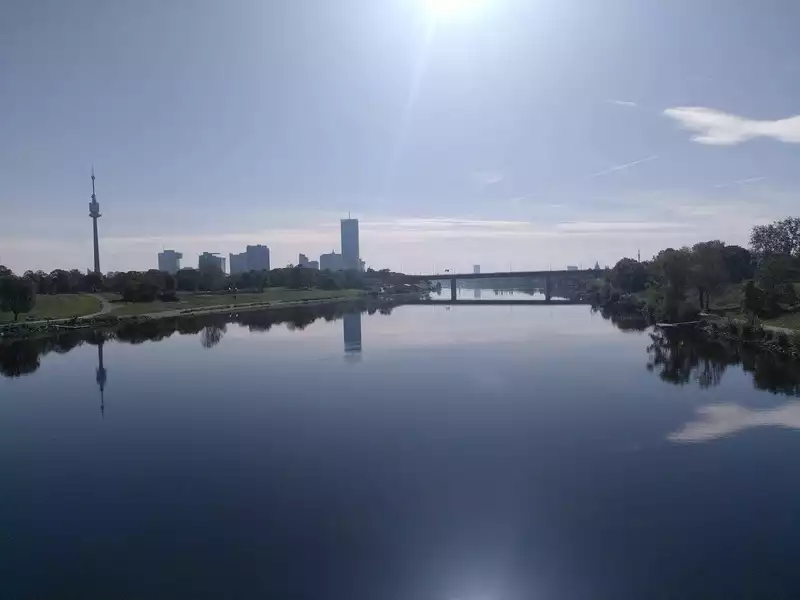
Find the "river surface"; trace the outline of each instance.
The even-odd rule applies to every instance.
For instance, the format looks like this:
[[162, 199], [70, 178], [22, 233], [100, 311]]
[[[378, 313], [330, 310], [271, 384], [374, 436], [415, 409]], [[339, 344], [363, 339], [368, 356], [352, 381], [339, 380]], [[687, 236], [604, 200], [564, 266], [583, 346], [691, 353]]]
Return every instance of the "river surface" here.
[[800, 406], [795, 397], [800, 386], [796, 367], [682, 340], [655, 337], [627, 323], [624, 331], [582, 306], [403, 306], [379, 313], [325, 314], [315, 321], [295, 310], [286, 325], [255, 316], [196, 320], [178, 330], [125, 330], [115, 339], [68, 339], [57, 344], [27, 343], [0, 350], [0, 598], [194, 599], [499, 600], [800, 598], [800, 474]]

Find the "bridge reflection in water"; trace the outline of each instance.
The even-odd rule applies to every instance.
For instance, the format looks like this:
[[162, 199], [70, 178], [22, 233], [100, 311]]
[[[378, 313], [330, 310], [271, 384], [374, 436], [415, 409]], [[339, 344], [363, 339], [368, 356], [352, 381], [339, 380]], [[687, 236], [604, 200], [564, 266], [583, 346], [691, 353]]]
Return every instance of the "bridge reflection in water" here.
[[[550, 303], [552, 299], [554, 286], [564, 282], [585, 283], [601, 276], [602, 271], [591, 269], [574, 269], [570, 270], [520, 271], [478, 273], [456, 273], [438, 274], [406, 275], [406, 281], [449, 281], [451, 294], [450, 302], [468, 303], [468, 300], [457, 300], [458, 281], [475, 280], [498, 279], [508, 280], [510, 279], [540, 282], [545, 296], [545, 300], [531, 303]], [[583, 301], [578, 302], [572, 301], [572, 303], [587, 304]], [[481, 299], [481, 303], [488, 302]]]

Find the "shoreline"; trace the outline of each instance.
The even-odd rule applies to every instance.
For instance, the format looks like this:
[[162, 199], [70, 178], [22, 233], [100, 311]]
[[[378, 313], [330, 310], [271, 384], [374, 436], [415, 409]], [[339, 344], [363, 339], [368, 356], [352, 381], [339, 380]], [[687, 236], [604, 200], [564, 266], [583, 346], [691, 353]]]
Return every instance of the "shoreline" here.
[[243, 304], [229, 304], [204, 307], [159, 311], [137, 315], [127, 315], [117, 316], [109, 313], [93, 316], [59, 319], [44, 321], [11, 323], [0, 326], [0, 343], [39, 338], [54, 337], [64, 333], [79, 331], [92, 331], [109, 330], [128, 325], [144, 324], [164, 320], [201, 317], [231, 313], [252, 312], [258, 311], [271, 312], [300, 307], [313, 307], [334, 304], [342, 304], [366, 302], [396, 305], [404, 299], [404, 295], [372, 296], [365, 292], [352, 296], [333, 296], [320, 298], [291, 300], [281, 300]]

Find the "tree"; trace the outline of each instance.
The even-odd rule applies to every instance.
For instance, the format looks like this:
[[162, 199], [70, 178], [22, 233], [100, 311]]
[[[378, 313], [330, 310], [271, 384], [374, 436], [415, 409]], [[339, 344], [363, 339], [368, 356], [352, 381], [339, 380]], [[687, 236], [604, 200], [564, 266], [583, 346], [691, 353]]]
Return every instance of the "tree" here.
[[652, 266], [652, 271], [656, 277], [663, 286], [668, 288], [677, 296], [684, 297], [689, 283], [692, 260], [691, 253], [688, 248], [684, 248], [677, 250], [670, 248], [663, 250], [653, 259]]
[[742, 311], [749, 316], [752, 322], [761, 312], [764, 304], [763, 291], [759, 288], [758, 288], [753, 280], [748, 280], [743, 286]]
[[762, 308], [763, 313], [770, 315], [780, 312], [779, 303], [794, 304], [797, 300], [795, 290], [792, 282], [797, 280], [800, 276], [800, 269], [798, 269], [798, 260], [786, 255], [773, 255], [763, 260], [759, 266], [756, 275], [757, 281], [764, 293]]
[[725, 244], [718, 240], [694, 244], [692, 251], [692, 266], [690, 278], [698, 293], [700, 308], [708, 309], [711, 295], [719, 289], [728, 279], [724, 259], [724, 253]]
[[14, 313], [14, 321], [17, 321], [20, 313], [29, 312], [33, 307], [35, 303], [35, 295], [33, 285], [29, 280], [11, 275], [0, 278], [0, 310]]
[[753, 260], [753, 256], [748, 250], [737, 245], [728, 245], [723, 248], [723, 260], [729, 278], [732, 283], [740, 283], [754, 276], [755, 268]]
[[800, 255], [800, 218], [790, 217], [772, 223], [768, 225], [759, 225], [752, 228], [750, 242], [754, 252], [762, 257], [779, 254], [786, 255]]
[[623, 258], [611, 269], [610, 276], [610, 281], [615, 287], [624, 292], [633, 293], [644, 290], [647, 280], [647, 270], [644, 264], [636, 260], [628, 258]]
[[200, 275], [198, 270], [189, 268], [185, 268], [178, 271], [175, 278], [176, 282], [177, 290], [182, 291], [195, 291], [198, 289], [200, 280]]

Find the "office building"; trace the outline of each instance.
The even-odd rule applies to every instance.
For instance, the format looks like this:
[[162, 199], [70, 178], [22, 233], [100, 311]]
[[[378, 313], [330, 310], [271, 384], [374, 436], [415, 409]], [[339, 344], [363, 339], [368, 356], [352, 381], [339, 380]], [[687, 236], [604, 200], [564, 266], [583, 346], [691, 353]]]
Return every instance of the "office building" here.
[[248, 245], [246, 248], [247, 262], [247, 271], [257, 271], [270, 270], [270, 251], [268, 247], [264, 245]]
[[481, 270], [481, 269], [480, 265], [473, 265], [473, 273], [476, 274], [480, 274]]
[[344, 270], [344, 266], [343, 255], [332, 252], [327, 254], [323, 254], [320, 256], [319, 267], [322, 270], [339, 271]]
[[199, 270], [216, 268], [225, 273], [225, 265], [226, 261], [224, 257], [220, 257], [215, 253], [204, 252], [199, 257], [198, 266]]
[[249, 271], [248, 264], [248, 257], [246, 252], [235, 254], [229, 254], [229, 266], [231, 275], [236, 274], [245, 273]]
[[359, 235], [359, 224], [357, 219], [341, 219], [341, 254], [343, 261], [344, 269], [360, 270]]
[[182, 253], [171, 250], [165, 250], [158, 254], [158, 270], [175, 275], [181, 268], [180, 262], [183, 257]]
[[320, 266], [318, 261], [309, 261], [305, 263], [304, 267], [310, 269], [319, 270]]
[[309, 261], [308, 262], [308, 258], [305, 254], [301, 253], [299, 255], [298, 262], [298, 266], [306, 266], [306, 265]]
[[568, 265], [566, 268], [567, 271], [576, 271], [579, 269], [578, 266], [572, 265]]

